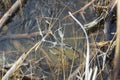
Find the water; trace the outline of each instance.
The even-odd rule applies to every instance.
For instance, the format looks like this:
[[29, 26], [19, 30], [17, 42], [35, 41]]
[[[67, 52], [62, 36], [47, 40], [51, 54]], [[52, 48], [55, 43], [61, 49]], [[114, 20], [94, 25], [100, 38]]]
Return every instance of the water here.
[[[8, 59], [6, 63], [12, 63], [14, 62], [9, 60], [12, 60], [10, 59], [17, 60], [20, 55], [25, 51], [26, 51], [34, 45], [34, 44], [42, 39], [42, 35], [37, 35], [36, 37], [35, 33], [32, 37], [27, 37], [30, 35], [25, 36], [23, 36], [17, 34], [31, 34], [36, 32], [40, 32], [40, 30], [45, 33], [50, 28], [48, 27], [52, 27], [51, 32], [52, 30], [52, 34], [45, 39], [49, 41], [49, 43], [42, 43], [42, 44], [38, 50], [33, 50], [26, 60], [27, 64], [28, 62], [29, 64], [27, 68], [27, 71], [23, 68], [23, 73], [30, 74], [33, 69], [33, 71], [34, 75], [35, 73], [37, 77], [39, 77], [43, 75], [47, 76], [46, 80], [52, 79], [50, 78], [56, 79], [59, 77], [68, 77], [70, 73], [70, 68], [72, 73], [76, 68], [81, 62], [82, 62], [84, 57], [83, 57], [86, 52], [86, 42], [84, 34], [79, 25], [75, 22], [73, 20], [71, 17], [66, 18], [64, 17], [68, 16], [68, 11], [73, 12], [80, 9], [83, 5], [84, 5], [89, 1], [79, 0], [60, 0], [62, 1], [56, 0], [28, 0], [27, 2], [21, 10], [20, 9], [6, 26], [7, 28], [3, 31], [5, 32], [1, 33], [0, 37], [8, 36], [5, 39], [1, 40], [0, 47], [1, 52], [0, 53], [4, 53]], [[85, 15], [86, 20], [84, 20], [80, 13], [75, 14], [74, 16], [83, 24], [84, 24], [92, 20], [97, 16], [92, 14], [96, 13], [95, 12], [91, 7], [91, 11], [89, 8], [85, 11], [90, 13], [84, 13]], [[50, 41], [52, 42], [63, 43], [69, 45], [78, 51], [81, 57], [82, 58], [75, 58], [79, 56], [78, 55], [74, 50], [67, 48], [66, 48], [59, 46], [59, 47], [55, 45], [50, 48], [52, 44], [51, 45]], [[13, 50], [17, 54], [14, 58], [10, 57], [8, 58], [8, 57], [7, 52], [10, 51], [9, 54], [13, 54]], [[50, 51], [51, 49], [54, 53], [58, 54], [57, 56], [52, 54]], [[56, 48], [56, 46], [58, 50], [57, 51], [53, 48]], [[48, 61], [52, 60], [53, 64]], [[40, 69], [37, 73], [37, 71], [38, 67]], [[63, 68], [65, 68], [65, 72], [64, 74]], [[61, 36], [63, 33], [63, 39]], [[19, 35], [17, 37], [16, 35], [14, 34]], [[72, 63], [73, 61], [74, 59], [74, 63]], [[28, 69], [32, 69], [31, 70], [28, 70]], [[39, 74], [38, 73], [41, 73], [41, 75]], [[44, 33], [43, 36], [45, 35]]]

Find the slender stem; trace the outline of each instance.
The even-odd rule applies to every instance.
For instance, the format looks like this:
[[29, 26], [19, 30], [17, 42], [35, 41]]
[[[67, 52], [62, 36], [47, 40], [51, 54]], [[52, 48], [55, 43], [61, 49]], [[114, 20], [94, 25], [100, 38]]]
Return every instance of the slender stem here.
[[70, 16], [77, 22], [82, 29], [85, 34], [85, 35], [87, 42], [87, 48], [86, 61], [85, 74], [85, 80], [88, 80], [89, 72], [89, 49], [90, 51], [89, 45], [89, 41], [87, 33], [83, 25], [70, 13], [72, 12], [69, 12]]

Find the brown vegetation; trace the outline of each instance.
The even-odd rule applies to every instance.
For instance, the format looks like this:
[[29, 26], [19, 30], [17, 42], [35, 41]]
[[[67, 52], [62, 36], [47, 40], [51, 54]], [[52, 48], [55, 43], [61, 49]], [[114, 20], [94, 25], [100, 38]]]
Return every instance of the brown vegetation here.
[[[2, 80], [18, 80], [16, 79], [25, 80], [78, 80], [76, 79], [83, 80], [110, 80], [108, 79], [117, 80], [119, 77], [119, 70], [120, 54], [119, 56], [120, 51], [119, 46], [120, 48], [120, 33], [119, 35], [120, 30], [118, 26], [120, 25], [119, 18], [119, 9], [116, 10], [116, 6], [118, 0], [108, 0], [104, 1], [98, 0], [93, 0], [87, 1], [81, 0], [48, 0], [44, 1], [40, 0], [29, 0], [24, 3], [24, 0], [18, 0], [15, 2], [11, 0], [2, 0], [0, 3], [0, 13], [5, 14], [1, 16], [0, 23], [0, 76]], [[117, 20], [117, 33], [116, 30], [116, 18]], [[86, 43], [86, 39], [89, 39], [89, 43]], [[7, 11], [2, 8], [6, 6]], [[82, 31], [81, 26], [84, 26]], [[117, 19], [116, 16], [116, 12], [117, 10]], [[75, 21], [74, 17], [77, 18]], [[115, 47], [117, 49], [114, 51]], [[69, 15], [70, 13], [71, 11], [71, 15]], [[76, 21], [78, 18], [78, 22]], [[87, 32], [87, 34], [83, 33]]]

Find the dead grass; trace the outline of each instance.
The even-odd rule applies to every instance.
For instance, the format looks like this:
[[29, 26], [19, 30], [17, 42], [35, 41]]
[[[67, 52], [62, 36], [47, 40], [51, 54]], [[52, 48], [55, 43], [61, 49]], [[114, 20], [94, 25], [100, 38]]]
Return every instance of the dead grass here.
[[[0, 41], [0, 45], [2, 48], [0, 47], [0, 54], [4, 54], [3, 58], [6, 58], [3, 62], [1, 58], [1, 61], [5, 64], [2, 64], [0, 68], [1, 76], [2, 80], [6, 80], [7, 78], [13, 80], [18, 80], [16, 79], [24, 80], [28, 79], [29, 80], [92, 80], [109, 80], [107, 79], [111, 77], [112, 66], [113, 68], [112, 63], [108, 57], [115, 46], [115, 42], [114, 39], [113, 39], [109, 41], [104, 41], [104, 36], [103, 29], [104, 21], [107, 17], [109, 13], [106, 13], [113, 9], [112, 1], [111, 0], [107, 0], [103, 2], [98, 0], [92, 0], [88, 2], [87, 1], [83, 4], [81, 4], [79, 0], [73, 1], [57, 0], [45, 1], [31, 0], [26, 3], [22, 9], [22, 6], [20, 10], [20, 14], [16, 13], [17, 14], [13, 17], [13, 21], [8, 23], [7, 26], [8, 28], [3, 32], [2, 30]], [[70, 14], [72, 15], [79, 20], [77, 23], [72, 19], [68, 13], [69, 11], [73, 13]], [[77, 24], [81, 23], [83, 27], [83, 31], [81, 28], [81, 24], [80, 26]], [[10, 61], [13, 55], [15, 56], [13, 60], [14, 61]], [[105, 50], [104, 46], [105, 48], [106, 45], [109, 49]], [[8, 3], [3, 2], [6, 4]], [[12, 54], [15, 53], [16, 55]], [[22, 16], [22, 18], [19, 17]], [[38, 6], [33, 6], [36, 5]], [[83, 33], [85, 32], [86, 34]], [[5, 44], [7, 45], [2, 45]]]

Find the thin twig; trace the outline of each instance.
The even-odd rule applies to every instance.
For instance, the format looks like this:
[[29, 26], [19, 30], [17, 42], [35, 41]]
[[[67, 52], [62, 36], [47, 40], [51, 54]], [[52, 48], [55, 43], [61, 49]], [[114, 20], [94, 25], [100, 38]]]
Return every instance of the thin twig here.
[[[41, 36], [39, 32], [35, 32], [28, 34], [29, 33], [19, 34], [12, 34], [4, 36], [0, 36], [0, 41], [3, 41], [7, 39], [17, 39], [26, 38], [30, 38], [34, 37]], [[44, 33], [43, 32], [43, 34], [44, 34]]]
[[[78, 10], [70, 14], [74, 15], [79, 12], [83, 11], [89, 7], [94, 1], [95, 0], [93, 0]], [[65, 16], [62, 20], [66, 19], [66, 18], [70, 17], [70, 15], [66, 15], [68, 16]]]

